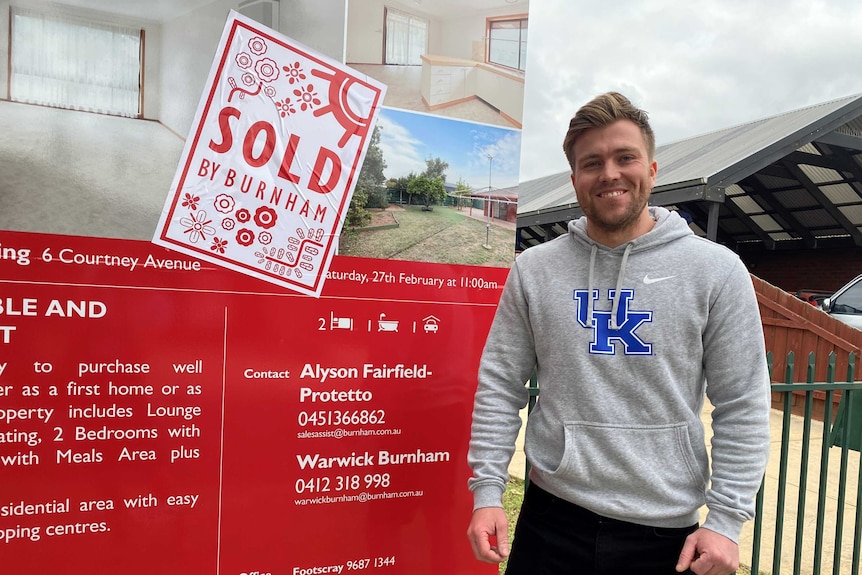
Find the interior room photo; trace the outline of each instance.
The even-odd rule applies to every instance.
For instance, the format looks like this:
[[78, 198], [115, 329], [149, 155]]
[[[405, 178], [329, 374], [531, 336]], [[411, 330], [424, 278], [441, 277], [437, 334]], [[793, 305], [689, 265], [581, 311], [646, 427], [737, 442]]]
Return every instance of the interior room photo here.
[[151, 239], [166, 199], [230, 10], [235, 10], [343, 63], [346, 0], [62, 0], [58, 3], [35, 0], [0, 0], [0, 165], [0, 229], [147, 240]]
[[521, 129], [526, 60], [529, 0], [350, 0], [347, 25], [346, 62], [349, 66], [387, 84], [386, 106]]

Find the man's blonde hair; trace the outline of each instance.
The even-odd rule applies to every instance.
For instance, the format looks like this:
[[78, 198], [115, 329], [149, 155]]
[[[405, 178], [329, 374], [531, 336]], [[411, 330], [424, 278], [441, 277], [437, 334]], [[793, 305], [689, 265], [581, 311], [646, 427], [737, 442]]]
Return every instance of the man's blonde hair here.
[[573, 172], [575, 171], [574, 156], [574, 146], [578, 137], [587, 130], [607, 126], [619, 120], [629, 120], [633, 122], [641, 129], [647, 148], [648, 156], [650, 161], [654, 160], [655, 148], [655, 137], [649, 122], [647, 113], [633, 105], [629, 99], [617, 92], [609, 92], [598, 96], [580, 108], [572, 118], [563, 143], [563, 150]]

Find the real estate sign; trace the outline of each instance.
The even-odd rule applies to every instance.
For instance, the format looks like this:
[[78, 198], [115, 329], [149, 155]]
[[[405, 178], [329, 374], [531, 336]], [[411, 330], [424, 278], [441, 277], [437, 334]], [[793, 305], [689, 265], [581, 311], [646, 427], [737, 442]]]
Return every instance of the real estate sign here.
[[[33, 201], [5, 203], [0, 232], [0, 565], [1, 573], [276, 575], [355, 573], [491, 575], [498, 567], [475, 561], [465, 534], [472, 506], [466, 455], [479, 356], [509, 269], [403, 260], [419, 239], [441, 244], [439, 261], [487, 261], [481, 257], [513, 249], [511, 221], [491, 251], [486, 247], [493, 211], [486, 205], [478, 222], [461, 206], [436, 206], [432, 213], [407, 204], [390, 211], [413, 227], [356, 231], [355, 240], [414, 232], [412, 244], [399, 243], [380, 258], [335, 255], [335, 241], [379, 117], [380, 158], [394, 181], [412, 172], [416, 159], [449, 169], [448, 180], [486, 179], [490, 192], [489, 157], [494, 156], [494, 178], [517, 179], [518, 125], [481, 101], [482, 81], [522, 79], [522, 69], [500, 71], [494, 63], [473, 61], [488, 27], [510, 16], [525, 28], [523, 9], [506, 5], [481, 14], [427, 14], [409, 5], [390, 11], [378, 0], [351, 1], [351, 24], [341, 2], [300, 1], [282, 4], [280, 27], [313, 38], [323, 20], [346, 38], [348, 67], [236, 13], [227, 14], [219, 2], [136, 22], [105, 0], [98, 12], [53, 4], [23, 11], [57, 31], [88, 22], [97, 28], [140, 24], [143, 117], [153, 122], [0, 100], [0, 114], [27, 116], [14, 154], [0, 157], [23, 174], [15, 188]], [[413, 74], [415, 83], [399, 85], [394, 104], [378, 115], [388, 91], [380, 78], [393, 71], [385, 61], [364, 62], [371, 70], [359, 73], [350, 68], [350, 46], [369, 47], [382, 59], [381, 22], [395, 30], [407, 10], [425, 36], [400, 38], [401, 43], [449, 51], [439, 40], [454, 37], [460, 53], [434, 58], [438, 80], [462, 73], [461, 96], [432, 111], [422, 99], [421, 78], [430, 68], [394, 70]], [[182, 61], [208, 58], [222, 31], [200, 101]], [[477, 110], [496, 123], [467, 122]], [[61, 149], [68, 165], [58, 166], [50, 151]], [[480, 239], [468, 243], [470, 225], [479, 225]], [[176, 134], [192, 126], [181, 152]]]
[[467, 438], [479, 355], [507, 270], [336, 256], [322, 298], [308, 298], [143, 242], [2, 231], [0, 235], [5, 273], [0, 283], [0, 459], [4, 489], [0, 501], [0, 559], [4, 572], [166, 574], [195, 573], [297, 574], [359, 572], [404, 573], [482, 573], [489, 569], [474, 560], [463, 534], [473, 498], [465, 487]]
[[369, 139], [386, 87], [371, 79], [357, 76], [350, 69], [232, 11], [226, 25], [153, 242], [312, 296], [320, 294]]

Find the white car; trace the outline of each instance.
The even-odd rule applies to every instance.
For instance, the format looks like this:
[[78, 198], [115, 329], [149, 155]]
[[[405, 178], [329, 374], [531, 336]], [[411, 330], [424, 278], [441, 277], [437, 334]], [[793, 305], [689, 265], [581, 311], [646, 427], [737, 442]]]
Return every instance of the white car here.
[[862, 330], [862, 275], [859, 275], [837, 291], [830, 297], [825, 299], [822, 304], [822, 308], [831, 315], [837, 319], [846, 323], [858, 329]]

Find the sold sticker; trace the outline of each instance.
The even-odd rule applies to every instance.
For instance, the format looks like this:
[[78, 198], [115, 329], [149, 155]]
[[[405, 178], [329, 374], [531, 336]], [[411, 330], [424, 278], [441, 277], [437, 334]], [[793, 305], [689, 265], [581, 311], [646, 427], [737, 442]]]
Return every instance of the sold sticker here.
[[320, 294], [385, 92], [385, 86], [231, 10], [173, 182], [153, 240], [157, 244], [316, 297]]

